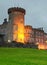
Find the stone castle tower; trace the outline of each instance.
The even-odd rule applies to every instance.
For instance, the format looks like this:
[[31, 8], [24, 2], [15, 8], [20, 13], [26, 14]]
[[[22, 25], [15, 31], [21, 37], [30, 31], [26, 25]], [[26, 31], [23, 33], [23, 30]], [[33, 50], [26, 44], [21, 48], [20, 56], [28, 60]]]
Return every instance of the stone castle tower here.
[[7, 36], [8, 34], [8, 42], [13, 41], [21, 42], [24, 43], [24, 20], [25, 10], [22, 8], [16, 7], [12, 7], [14, 8], [9, 8], [8, 11], [9, 16], [8, 27], [8, 31]]

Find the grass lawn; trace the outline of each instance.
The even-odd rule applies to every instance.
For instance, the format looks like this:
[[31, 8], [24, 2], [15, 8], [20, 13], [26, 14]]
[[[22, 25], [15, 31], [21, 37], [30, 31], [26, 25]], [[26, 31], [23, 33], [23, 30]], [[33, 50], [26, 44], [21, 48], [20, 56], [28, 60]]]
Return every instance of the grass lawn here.
[[47, 50], [39, 50], [28, 48], [0, 48], [0, 65], [47, 65]]

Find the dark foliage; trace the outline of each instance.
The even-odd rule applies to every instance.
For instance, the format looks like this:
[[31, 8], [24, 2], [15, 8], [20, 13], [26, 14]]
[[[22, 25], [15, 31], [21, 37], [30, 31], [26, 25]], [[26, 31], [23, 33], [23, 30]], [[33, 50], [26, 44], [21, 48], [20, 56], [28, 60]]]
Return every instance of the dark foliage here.
[[14, 47], [25, 48], [38, 48], [37, 44], [36, 46], [35, 43], [24, 43], [13, 41], [9, 43], [3, 42], [0, 43], [0, 47]]

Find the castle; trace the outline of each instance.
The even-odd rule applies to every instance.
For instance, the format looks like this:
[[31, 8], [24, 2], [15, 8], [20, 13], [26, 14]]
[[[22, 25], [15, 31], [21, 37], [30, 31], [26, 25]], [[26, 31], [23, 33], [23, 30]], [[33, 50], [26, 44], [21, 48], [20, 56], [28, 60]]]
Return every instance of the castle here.
[[[40, 45], [38, 44], [45, 45], [47, 44], [47, 33], [44, 32], [43, 28], [33, 28], [33, 27], [29, 25], [25, 25], [25, 20], [24, 22], [25, 18], [24, 18], [26, 13], [25, 9], [17, 7], [13, 7], [8, 9], [8, 16], [9, 14], [8, 18], [8, 22], [7, 19], [4, 19], [4, 21], [2, 25], [0, 25], [0, 40], [4, 40], [6, 42], [13, 42], [11, 41], [22, 42], [23, 44], [30, 43], [34, 43]], [[43, 46], [42, 46], [43, 48], [45, 47]]]

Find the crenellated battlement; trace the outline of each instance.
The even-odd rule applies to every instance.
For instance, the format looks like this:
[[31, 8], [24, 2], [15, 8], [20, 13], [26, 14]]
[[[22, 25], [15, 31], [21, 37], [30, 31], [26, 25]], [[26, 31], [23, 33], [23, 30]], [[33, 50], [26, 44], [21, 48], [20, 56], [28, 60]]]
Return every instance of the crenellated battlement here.
[[8, 14], [15, 12], [21, 12], [25, 14], [25, 12], [26, 14], [25, 9], [17, 7], [13, 7], [8, 9]]

